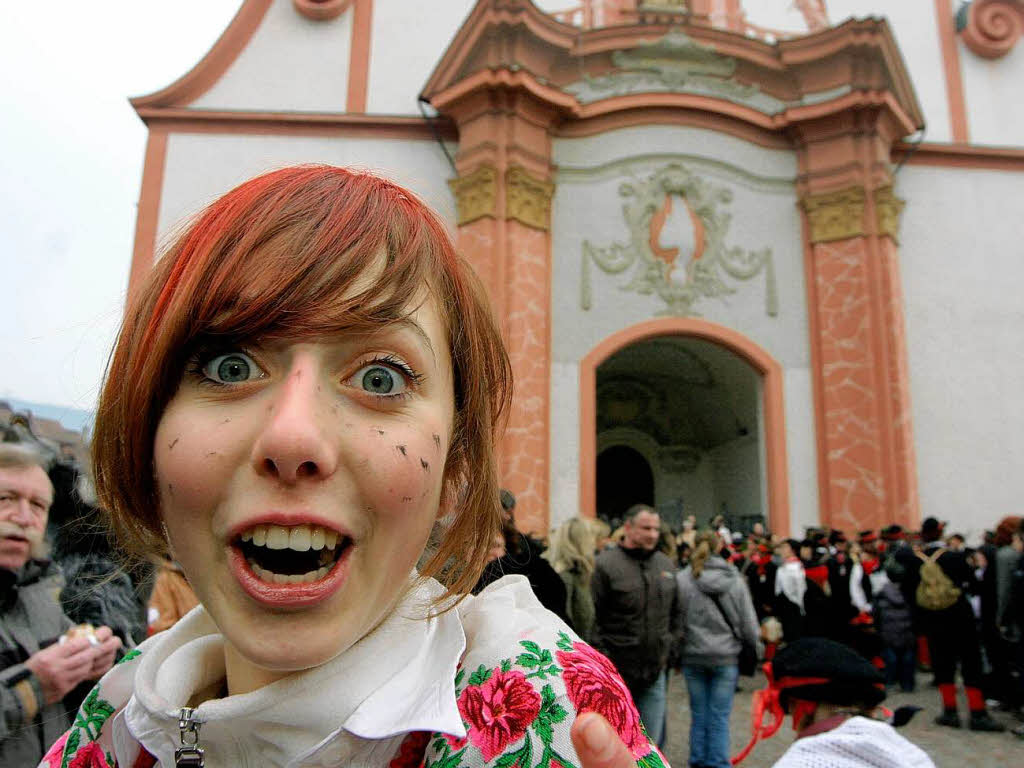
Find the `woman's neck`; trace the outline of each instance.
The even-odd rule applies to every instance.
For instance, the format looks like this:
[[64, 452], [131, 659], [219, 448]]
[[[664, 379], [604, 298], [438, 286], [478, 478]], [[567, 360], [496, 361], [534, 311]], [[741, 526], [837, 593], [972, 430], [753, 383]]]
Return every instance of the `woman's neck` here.
[[[226, 640], [224, 646], [226, 681], [224, 685], [227, 695], [238, 695], [249, 693], [286, 677], [293, 672], [270, 670], [256, 665], [247, 659]], [[206, 698], [215, 698], [210, 696]]]

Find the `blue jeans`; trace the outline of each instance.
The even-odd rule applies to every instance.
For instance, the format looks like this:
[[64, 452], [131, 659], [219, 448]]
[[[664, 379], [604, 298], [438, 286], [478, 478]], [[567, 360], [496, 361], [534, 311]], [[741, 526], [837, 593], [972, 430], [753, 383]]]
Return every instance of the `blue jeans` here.
[[656, 743], [661, 749], [664, 739], [664, 731], [666, 711], [666, 671], [662, 670], [655, 682], [645, 690], [634, 693], [634, 702], [639, 712], [641, 720], [646, 729], [651, 742]]
[[881, 655], [885, 663], [885, 672], [887, 685], [894, 685], [899, 683], [903, 692], [912, 692], [915, 688], [916, 650], [913, 645], [905, 649], [884, 648]]
[[710, 768], [730, 768], [729, 718], [738, 677], [737, 665], [711, 667], [684, 665], [683, 672], [687, 685], [691, 709], [690, 750], [689, 761], [691, 766], [706, 766]]

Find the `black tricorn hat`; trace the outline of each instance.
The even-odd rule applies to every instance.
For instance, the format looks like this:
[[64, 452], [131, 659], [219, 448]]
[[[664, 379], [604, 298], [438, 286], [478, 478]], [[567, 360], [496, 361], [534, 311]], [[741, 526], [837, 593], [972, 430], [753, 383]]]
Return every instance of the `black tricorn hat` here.
[[[884, 677], [880, 671], [849, 647], [828, 639], [813, 637], [798, 640], [779, 650], [772, 663], [773, 677], [780, 688], [780, 702], [784, 708], [788, 708], [788, 699], [793, 698], [818, 702], [826, 702], [842, 706], [859, 706], [874, 707], [885, 698]], [[805, 684], [797, 684], [802, 678], [809, 681]]]

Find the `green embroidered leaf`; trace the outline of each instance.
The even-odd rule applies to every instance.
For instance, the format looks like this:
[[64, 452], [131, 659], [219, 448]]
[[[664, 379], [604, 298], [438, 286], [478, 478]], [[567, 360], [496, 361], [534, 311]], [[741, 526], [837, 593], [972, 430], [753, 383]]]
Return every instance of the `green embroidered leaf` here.
[[112, 754], [106, 751], [105, 756], [108, 768], [116, 768], [116, 761]]
[[504, 659], [501, 663], [501, 672], [510, 672], [512, 664], [510, 659]]
[[462, 762], [462, 758], [466, 750], [464, 747], [463, 749], [458, 752], [451, 755], [446, 755], [440, 760], [434, 764], [436, 768], [459, 768]]
[[542, 650], [538, 644], [532, 641], [527, 640], [523, 640], [519, 642], [527, 651], [536, 656], [541, 656]]
[[455, 679], [454, 684], [457, 688], [461, 684], [462, 678], [463, 680], [465, 674], [465, 670], [460, 668], [457, 673]]
[[[549, 718], [538, 715], [533, 724], [533, 729], [547, 748], [553, 739], [553, 729]], [[542, 766], [545, 762], [542, 758], [541, 762]]]
[[116, 664], [122, 664], [130, 661], [136, 658], [141, 655], [141, 651], [135, 649], [131, 649], [125, 653], [123, 657]]
[[440, 752], [445, 749], [446, 743], [444, 737], [437, 737], [432, 743], [432, 747], [435, 751]]
[[493, 672], [481, 664], [475, 672], [469, 677], [469, 685], [474, 685], [479, 686], [489, 680]]
[[573, 643], [570, 637], [565, 632], [559, 632], [559, 638], [556, 644], [559, 649], [565, 651], [573, 651]]
[[542, 701], [541, 706], [541, 711], [547, 710], [551, 705], [555, 703], [556, 698], [552, 686], [549, 684], [545, 684], [541, 691], [541, 697]]
[[98, 699], [99, 693], [99, 686], [95, 685], [90, 691], [86, 698], [82, 703], [81, 708], [84, 712], [89, 713]]
[[523, 653], [516, 658], [516, 663], [520, 666], [531, 668], [537, 667], [540, 662], [538, 658], [532, 655]]
[[61, 768], [67, 768], [69, 761], [75, 754], [79, 748], [80, 740], [80, 730], [76, 728], [70, 734], [65, 744], [61, 766]]
[[521, 748], [510, 753], [506, 753], [499, 757], [495, 764], [495, 768], [529, 768], [532, 756], [532, 751], [529, 736], [524, 737], [524, 743]]
[[526, 675], [527, 679], [538, 677], [543, 680], [550, 676], [556, 676], [562, 671], [556, 665], [552, 664], [546, 668], [542, 667], [531, 673]]
[[637, 762], [638, 768], [666, 768], [657, 750], [653, 748], [648, 754], [640, 758]]
[[561, 723], [567, 716], [567, 712], [560, 704], [553, 704], [549, 710], [549, 715], [551, 723]]

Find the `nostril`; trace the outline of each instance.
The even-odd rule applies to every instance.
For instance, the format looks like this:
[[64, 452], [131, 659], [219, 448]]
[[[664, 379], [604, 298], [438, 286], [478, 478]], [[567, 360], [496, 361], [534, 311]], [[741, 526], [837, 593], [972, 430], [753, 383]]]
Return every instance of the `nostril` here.
[[265, 458], [263, 463], [265, 471], [270, 474], [277, 475], [278, 473], [276, 465], [273, 460], [269, 458]]
[[299, 477], [311, 477], [317, 475], [319, 470], [315, 462], [311, 461], [306, 461], [299, 465], [296, 471], [296, 475]]

